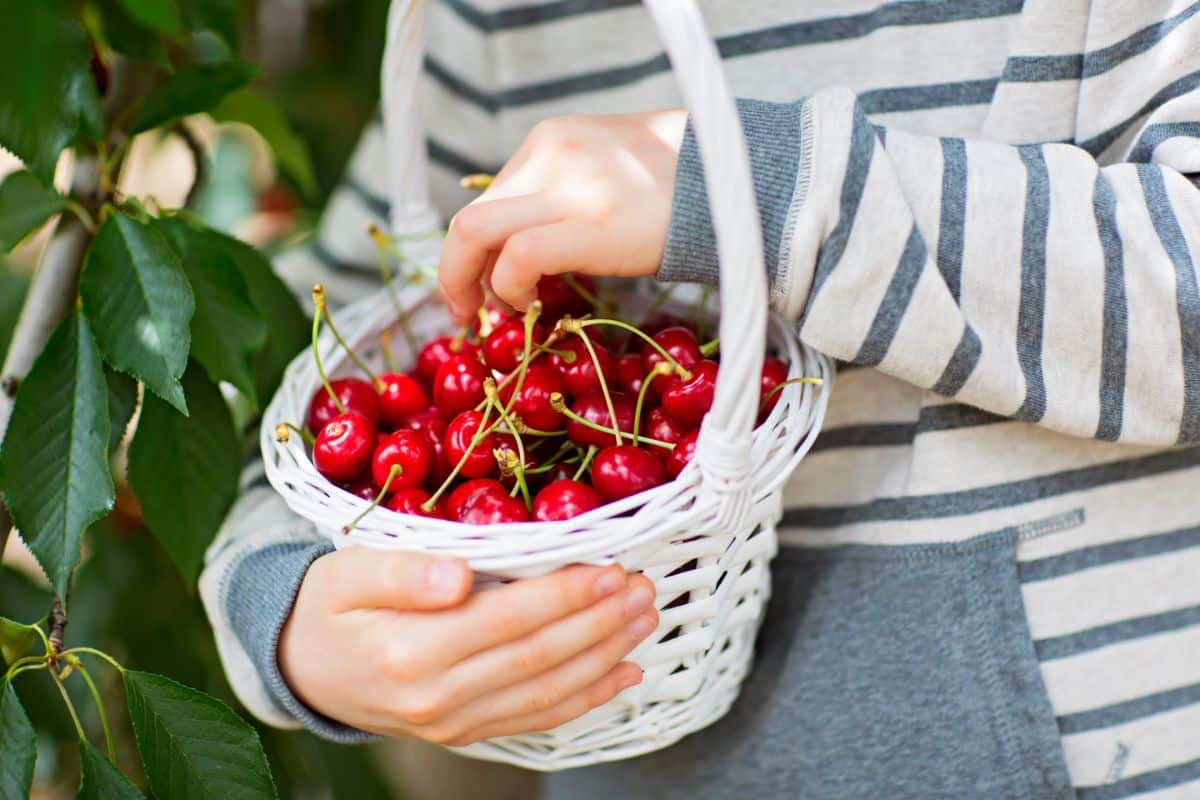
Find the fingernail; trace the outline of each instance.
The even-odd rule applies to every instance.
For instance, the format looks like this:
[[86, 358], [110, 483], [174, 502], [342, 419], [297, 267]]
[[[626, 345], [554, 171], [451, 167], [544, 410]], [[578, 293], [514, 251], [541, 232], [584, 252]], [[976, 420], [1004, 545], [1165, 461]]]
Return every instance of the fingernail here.
[[641, 683], [644, 674], [640, 671], [637, 673], [624, 676], [619, 683], [620, 690], [626, 689]]
[[625, 577], [623, 573], [613, 570], [608, 570], [595, 582], [595, 588], [596, 592], [599, 597], [604, 597], [612, 594], [621, 588], [625, 583]]
[[434, 561], [429, 567], [427, 573], [427, 580], [430, 591], [436, 596], [451, 596], [457, 593], [461, 584], [461, 571], [459, 566], [453, 562], [445, 561]]
[[652, 592], [644, 586], [638, 586], [630, 591], [625, 601], [625, 608], [627, 613], [631, 615], [641, 611], [644, 607], [650, 603], [653, 598]]
[[650, 635], [656, 627], [656, 623], [653, 617], [649, 615], [643, 614], [633, 621], [629, 627], [630, 634], [637, 640], [641, 640]]

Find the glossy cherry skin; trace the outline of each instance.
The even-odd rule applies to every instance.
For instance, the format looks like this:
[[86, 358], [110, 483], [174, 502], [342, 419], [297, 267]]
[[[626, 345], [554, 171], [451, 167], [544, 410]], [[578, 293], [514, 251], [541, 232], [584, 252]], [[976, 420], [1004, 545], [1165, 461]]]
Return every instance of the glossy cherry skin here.
[[665, 460], [664, 465], [668, 476], [672, 479], [676, 478], [684, 468], [694, 458], [699, 429], [690, 432], [678, 441], [675, 447]]
[[[687, 328], [677, 326], [664, 329], [652, 337], [683, 369], [689, 369], [703, 358], [699, 345], [693, 332]], [[664, 360], [658, 350], [646, 342], [641, 352], [643, 375], [648, 375], [657, 363]], [[674, 375], [661, 375], [654, 377], [651, 388], [661, 394], [676, 378]]]
[[466, 524], [479, 525], [525, 522], [530, 520], [529, 512], [522, 501], [510, 496], [506, 492], [486, 489], [475, 494], [461, 507], [459, 521]]
[[471, 342], [450, 336], [440, 336], [428, 342], [419, 352], [416, 364], [416, 371], [423, 380], [432, 387], [438, 370], [445, 362], [456, 355], [473, 356], [478, 352], [478, 348]]
[[377, 438], [377, 431], [368, 418], [357, 412], [348, 412], [335, 417], [325, 425], [317, 436], [312, 453], [314, 465], [321, 474], [333, 481], [346, 482], [356, 480], [367, 470]]
[[[381, 418], [379, 396], [372, 384], [364, 380], [351, 377], [333, 380], [330, 385], [348, 413], [352, 411], [363, 415], [375, 426], [379, 425]], [[328, 422], [341, 413], [322, 385], [311, 398], [306, 420], [307, 426], [314, 434], [320, 432]]]
[[[482, 347], [483, 357], [488, 366], [495, 370], [506, 373], [514, 370], [523, 358], [525, 345], [524, 322], [522, 318], [512, 317], [501, 323], [484, 341]], [[546, 340], [546, 328], [539, 323], [535, 323], [532, 330], [532, 341], [540, 344]]]
[[562, 463], [561, 462], [552, 466], [544, 473], [539, 476], [543, 481], [546, 486], [558, 480], [573, 479], [579, 465], [575, 463]]
[[[641, 434], [646, 437], [671, 444], [678, 442], [691, 429], [684, 426], [661, 408], [655, 408], [643, 419]], [[648, 445], [648, 450], [663, 458], [671, 451], [652, 445]]]
[[[560, 373], [567, 393], [574, 397], [593, 391], [599, 391], [601, 375], [606, 385], [611, 387], [616, 376], [616, 371], [612, 356], [603, 344], [593, 343], [596, 359], [592, 359], [581, 337], [573, 336], [555, 344], [553, 349], [573, 355], [565, 356], [555, 353], [549, 355], [548, 364]], [[590, 331], [595, 329], [586, 327], [585, 331]]]
[[699, 425], [704, 416], [712, 406], [719, 366], [713, 361], [704, 359], [689, 367], [690, 379], [674, 381], [663, 391], [661, 397], [662, 409], [686, 428], [693, 428]]
[[446, 513], [443, 500], [439, 499], [429, 511], [425, 510], [423, 506], [431, 497], [430, 493], [421, 487], [407, 487], [392, 494], [384, 503], [385, 507], [395, 512], [443, 520], [449, 519]]
[[[563, 393], [565, 388], [561, 374], [551, 366], [537, 363], [528, 365], [525, 377], [512, 408], [522, 421], [531, 428], [543, 431], [561, 430], [563, 423], [563, 416], [550, 405], [550, 396], [554, 393]], [[518, 383], [518, 379], [514, 377], [501, 393], [503, 402], [507, 403]]]
[[765, 418], [772, 411], [779, 401], [781, 392], [777, 392], [763, 403], [763, 399], [777, 386], [786, 380], [788, 375], [788, 366], [782, 361], [768, 355], [764, 360], [761, 376], [760, 387], [760, 420]]
[[592, 462], [592, 484], [601, 495], [610, 502], [647, 490], [663, 483], [666, 476], [662, 461], [646, 450], [630, 445], [613, 446], [602, 449]]
[[[564, 316], [580, 317], [593, 311], [592, 305], [571, 287], [558, 275], [546, 275], [537, 283], [537, 295], [542, 304], [542, 318], [552, 324]], [[590, 276], [577, 274], [571, 274], [572, 279], [595, 297], [596, 283]]]
[[680, 316], [669, 312], [660, 311], [643, 320], [639, 328], [652, 338], [667, 328], [678, 327], [691, 330], [692, 323]]
[[453, 489], [445, 498], [445, 510], [449, 518], [453, 520], [459, 520], [463, 514], [464, 508], [478, 493], [492, 491], [506, 494], [504, 487], [496, 480], [492, 478], [475, 478], [464, 482]]
[[604, 503], [604, 499], [596, 489], [584, 483], [567, 478], [549, 483], [539, 491], [533, 501], [533, 518], [538, 521], [557, 521], [569, 519], [597, 508]]
[[492, 451], [496, 447], [494, 434], [486, 434], [463, 461], [464, 455], [470, 447], [473, 438], [480, 429], [483, 419], [482, 412], [468, 410], [460, 413], [448, 424], [443, 440], [446, 456], [452, 465], [457, 465], [463, 459], [459, 474], [464, 477], [471, 478], [481, 477], [491, 474], [497, 470], [497, 464]]
[[469, 325], [469, 329], [473, 335], [485, 337], [512, 317], [496, 299], [489, 297], [485, 302], [483, 308], [486, 324], [480, 319], [480, 315], [476, 313]]
[[[591, 446], [604, 447], [615, 443], [610, 415], [602, 392], [596, 391], [579, 397], [571, 406], [571, 410], [577, 415], [607, 430], [595, 430], [569, 418], [566, 422], [567, 436], [575, 443], [583, 447]], [[626, 394], [614, 391], [610, 393], [619, 429], [623, 432], [633, 433], [634, 400]]]
[[392, 428], [399, 426], [404, 417], [421, 411], [429, 407], [429, 398], [424, 387], [410, 376], [392, 372], [388, 372], [378, 375], [382, 388], [379, 393], [379, 402], [382, 420]]
[[432, 461], [433, 455], [424, 435], [419, 432], [410, 430], [398, 430], [386, 436], [375, 450], [371, 463], [372, 477], [378, 485], [384, 486], [394, 465], [399, 465], [402, 471], [393, 478], [389, 487], [389, 494], [401, 489], [420, 485], [426, 478]]
[[[620, 389], [636, 397], [646, 376], [646, 372], [643, 370], [641, 357], [640, 353], [631, 353], [620, 357], [616, 363], [617, 382]], [[653, 396], [648, 393], [648, 398]]]
[[447, 427], [447, 422], [436, 408], [430, 408], [404, 418], [398, 428], [416, 431], [424, 435], [432, 453], [432, 459], [426, 480], [439, 486], [450, 474], [453, 466], [447, 457], [444, 446], [444, 438]]
[[346, 491], [355, 496], [365, 500], [372, 501], [378, 496], [380, 489], [371, 478], [362, 478], [341, 486]]
[[451, 416], [475, 407], [485, 398], [484, 382], [489, 375], [486, 368], [473, 356], [459, 355], [449, 359], [439, 368], [433, 382], [433, 396], [434, 402], [444, 414]]

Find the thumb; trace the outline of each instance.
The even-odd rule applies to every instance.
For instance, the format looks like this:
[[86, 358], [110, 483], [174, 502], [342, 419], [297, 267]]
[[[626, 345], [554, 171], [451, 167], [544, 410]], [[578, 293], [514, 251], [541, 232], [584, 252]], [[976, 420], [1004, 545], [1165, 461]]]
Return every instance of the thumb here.
[[388, 608], [398, 610], [436, 610], [458, 605], [468, 596], [472, 586], [472, 572], [463, 560], [409, 552], [350, 546], [325, 556], [330, 562], [324, 566], [331, 572], [336, 603], [342, 608]]

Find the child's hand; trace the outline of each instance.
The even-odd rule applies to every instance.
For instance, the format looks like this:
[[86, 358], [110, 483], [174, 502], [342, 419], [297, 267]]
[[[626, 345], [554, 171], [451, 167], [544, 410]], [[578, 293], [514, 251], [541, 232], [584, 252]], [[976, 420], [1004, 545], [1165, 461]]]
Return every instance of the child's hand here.
[[302, 585], [293, 612], [282, 633], [278, 654], [280, 667], [292, 691], [313, 709], [354, 727], [389, 736], [407, 736], [444, 744], [463, 745], [487, 738], [552, 728], [579, 716], [641, 680], [641, 669], [621, 659], [657, 626], [653, 585], [644, 575], [628, 575], [618, 567], [571, 567], [547, 576], [517, 581], [493, 590], [470, 594], [471, 573], [463, 562], [417, 554], [352, 548], [328, 554], [313, 563]]
[[439, 272], [442, 293], [457, 324], [466, 324], [483, 301], [482, 284], [488, 284], [499, 299], [522, 311], [536, 295], [535, 287], [542, 275], [566, 272], [628, 276], [653, 275], [661, 262], [670, 220], [676, 164], [686, 118], [685, 111], [665, 111], [632, 115], [563, 117], [548, 120], [536, 126], [485, 193], [453, 217], [445, 242]]

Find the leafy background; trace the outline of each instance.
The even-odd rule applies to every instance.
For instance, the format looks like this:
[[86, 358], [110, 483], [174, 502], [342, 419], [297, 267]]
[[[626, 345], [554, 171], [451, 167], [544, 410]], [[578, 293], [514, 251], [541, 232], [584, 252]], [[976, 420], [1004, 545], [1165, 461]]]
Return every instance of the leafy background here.
[[[181, 107], [180, 87], [240, 88], [230, 94], [189, 100], [208, 110], [187, 120], [205, 156], [202, 180], [189, 199], [193, 218], [153, 222], [132, 210], [124, 217], [107, 216], [95, 245], [113, 252], [88, 280], [123, 281], [137, 265], [121, 263], [120, 250], [167, 241], [178, 253], [199, 254], [212, 268], [201, 274], [187, 268], [195, 259], [179, 260], [196, 297], [197, 313], [188, 320], [168, 301], [161, 303], [163, 332], [185, 330], [192, 340], [191, 352], [174, 353], [175, 364], [141, 364], [147, 386], [139, 426], [159, 444], [156, 452], [134, 443], [127, 458], [133, 484], [163, 480], [158, 462], [167, 447], [170, 462], [197, 473], [234, 476], [246, 447], [236, 428], [250, 419], [245, 409], [230, 412], [214, 391], [213, 379], [228, 381], [252, 402], [269, 387], [270, 366], [260, 361], [286, 358], [297, 347], [270, 339], [286, 309], [272, 321], [262, 302], [269, 294], [254, 250], [213, 233], [197, 234], [199, 222], [248, 241], [268, 254], [307, 234], [375, 104], [386, 0], [179, 0], [97, 0], [86, 5], [104, 12], [104, 32], [113, 47], [153, 65], [167, 63], [175, 56], [146, 30], [210, 32], [190, 38], [195, 64], [176, 70], [173, 91], [151, 91], [128, 124], [133, 130], [172, 124]], [[84, 555], [71, 586], [66, 646], [85, 645], [108, 651], [128, 667], [124, 682], [112, 671], [95, 669], [116, 736], [117, 763], [143, 790], [146, 783], [134, 737], [164, 723], [153, 710], [168, 705], [179, 691], [175, 683], [144, 675], [151, 672], [214, 696], [240, 711], [225, 680], [194, 585], [205, 543], [224, 510], [196, 498], [172, 504], [159, 492], [145, 491], [139, 504], [128, 486], [117, 479], [115, 510], [83, 533]], [[74, 797], [83, 770], [85, 797], [137, 796], [95, 745], [82, 749], [54, 684], [34, 673], [12, 684], [37, 736], [35, 798]], [[284, 732], [256, 725], [280, 797], [390, 797], [368, 750], [330, 746], [304, 733]], [[186, 198], [191, 181], [190, 160], [179, 144], [153, 131], [136, 140], [128, 165], [129, 192]], [[63, 130], [96, 126], [96, 100], [87, 87], [43, 69], [36, 80], [9, 82], [11, 91], [39, 93], [38, 112]], [[0, 249], [6, 252], [61, 202], [26, 172], [14, 172], [7, 192], [0, 192]], [[0, 616], [25, 622], [43, 618], [53, 598], [50, 586], [10, 544], [7, 563], [0, 567]], [[27, 238], [0, 262], [0, 360], [4, 358], [33, 267], [47, 242], [44, 231]], [[22, 60], [33, 42], [57, 42], [55, 30], [0, 28], [0, 67], [9, 75], [34, 75]], [[109, 428], [122, 430], [137, 401], [134, 382], [98, 362], [106, 377]], [[26, 163], [43, 181], [53, 174], [55, 141], [18, 142]], [[83, 684], [65, 682], [93, 744], [102, 742], [97, 715]], [[84, 281], [80, 294], [88, 317], [100, 319], [110, 298]], [[233, 325], [246, 349], [208, 348], [215, 330]], [[250, 84], [242, 61], [221, 63], [223, 43], [232, 41], [258, 74]], [[8, 19], [30, 0], [0, 0], [0, 9]], [[15, 717], [4, 695], [0, 745]], [[87, 356], [64, 347], [64, 363], [81, 364]], [[16, 169], [18, 162], [3, 155], [0, 174]], [[186, 396], [189, 418], [174, 412]], [[75, 397], [99, 409], [100, 398]], [[193, 476], [179, 473], [169, 481], [186, 483]], [[79, 9], [86, 4], [45, 2]], [[65, 589], [66, 570], [54, 580]]]

